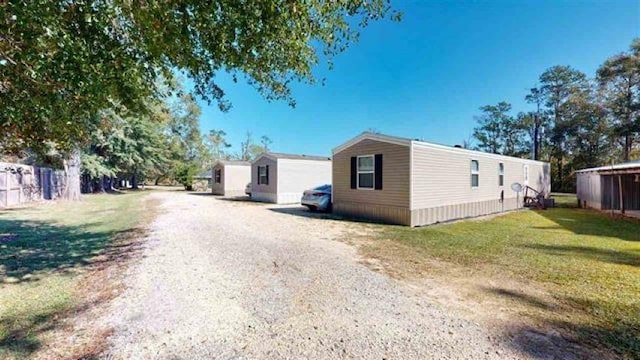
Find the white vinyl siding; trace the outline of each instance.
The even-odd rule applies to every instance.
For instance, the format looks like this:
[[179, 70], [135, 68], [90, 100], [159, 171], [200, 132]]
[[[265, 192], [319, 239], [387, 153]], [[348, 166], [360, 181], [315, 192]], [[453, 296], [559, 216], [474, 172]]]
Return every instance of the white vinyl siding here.
[[[524, 183], [523, 163], [530, 160], [512, 158], [498, 158], [490, 153], [485, 156], [477, 154], [467, 154], [453, 150], [440, 149], [414, 144], [413, 149], [412, 184], [412, 209], [428, 208], [447, 205], [470, 203], [480, 201], [499, 199], [503, 189], [505, 199], [516, 198], [516, 193], [511, 190], [510, 185], [515, 182]], [[548, 194], [550, 190], [549, 169], [548, 164], [530, 162], [529, 166], [530, 176], [529, 186], [544, 191]], [[479, 185], [476, 189], [470, 186], [470, 160], [478, 160], [480, 168], [479, 174]], [[495, 172], [500, 163], [504, 163], [504, 187], [499, 187]], [[495, 169], [492, 171], [486, 171], [482, 169]]]
[[243, 196], [245, 187], [251, 180], [251, 165], [227, 164], [217, 163], [213, 169], [212, 190], [214, 194], [228, 196]]
[[321, 185], [331, 184], [332, 164], [329, 160], [325, 161], [297, 159], [278, 159], [277, 163], [278, 175], [276, 203], [282, 204], [299, 203], [301, 199], [303, 192]]

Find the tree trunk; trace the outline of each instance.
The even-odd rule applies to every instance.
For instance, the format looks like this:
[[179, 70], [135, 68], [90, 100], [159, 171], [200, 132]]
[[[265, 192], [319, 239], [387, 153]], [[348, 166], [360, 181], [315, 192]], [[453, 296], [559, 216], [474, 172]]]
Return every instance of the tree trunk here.
[[136, 172], [134, 171], [131, 178], [131, 185], [132, 189], [138, 189], [138, 185]]
[[534, 160], [539, 160], [539, 126], [540, 128], [538, 114], [537, 114], [535, 115], [534, 116]]
[[562, 156], [559, 156], [557, 160], [558, 178], [558, 182], [559, 186], [558, 187], [558, 191], [563, 191], [564, 184], [563, 181], [563, 171]]
[[631, 144], [631, 136], [628, 134], [626, 134], [625, 137], [624, 157], [624, 161], [629, 161], [630, 156]]
[[65, 176], [65, 188], [63, 193], [63, 197], [65, 200], [76, 201], [80, 200], [81, 188], [81, 183], [80, 178], [81, 170], [80, 149], [76, 149], [71, 152], [68, 159], [63, 160]]
[[101, 193], [105, 193], [105, 185], [104, 187], [105, 181], [105, 176], [99, 176], [97, 179], [97, 189], [96, 187], [95, 191]]

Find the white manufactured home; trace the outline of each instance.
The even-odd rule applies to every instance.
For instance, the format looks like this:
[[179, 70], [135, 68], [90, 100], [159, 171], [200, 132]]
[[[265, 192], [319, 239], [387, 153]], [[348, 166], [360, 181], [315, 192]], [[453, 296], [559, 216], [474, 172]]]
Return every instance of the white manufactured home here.
[[275, 153], [268, 152], [260, 155], [252, 162], [251, 179], [251, 198], [254, 200], [282, 204], [288, 204], [299, 203], [304, 190], [308, 190], [317, 186], [331, 183], [331, 170], [332, 164], [330, 157]]
[[640, 217], [640, 161], [633, 161], [624, 163], [585, 169], [576, 171], [576, 188], [578, 201], [581, 207], [602, 210], [606, 210], [619, 211], [633, 216]]
[[333, 212], [343, 215], [390, 223], [413, 226], [420, 226], [517, 209], [523, 207], [524, 192], [517, 193], [510, 186], [514, 183], [520, 183], [548, 196], [550, 189], [549, 163], [487, 153], [403, 138], [365, 132], [333, 150]]
[[212, 194], [221, 195], [229, 197], [244, 196], [247, 184], [251, 182], [251, 163], [246, 161], [220, 160], [215, 163], [212, 169]]

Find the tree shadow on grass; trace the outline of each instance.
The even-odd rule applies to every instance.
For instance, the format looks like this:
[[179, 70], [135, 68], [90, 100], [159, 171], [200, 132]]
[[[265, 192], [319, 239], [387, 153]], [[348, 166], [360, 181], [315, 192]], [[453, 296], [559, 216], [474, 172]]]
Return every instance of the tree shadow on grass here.
[[523, 247], [544, 252], [549, 255], [557, 256], [578, 257], [582, 257], [591, 260], [595, 260], [615, 264], [626, 265], [640, 267], [640, 251], [636, 250], [631, 250], [619, 251], [603, 248], [599, 248], [583, 246], [567, 245], [525, 244]]
[[575, 234], [584, 235], [605, 237], [629, 241], [640, 241], [640, 221], [636, 219], [613, 217], [592, 210], [572, 208], [553, 208], [551, 209], [536, 211], [537, 214], [557, 224], [557, 226], [548, 226], [536, 227], [539, 231], [558, 230], [568, 230]]
[[96, 223], [79, 226], [65, 226], [53, 225], [47, 222], [14, 220], [0, 220], [0, 281], [10, 278], [11, 282], [18, 282], [25, 279], [27, 275], [43, 272], [64, 272], [86, 267], [95, 267], [108, 262], [125, 260], [134, 254], [139, 248], [139, 243], [122, 244], [116, 241], [120, 238], [128, 238], [144, 231], [136, 228], [118, 232], [110, 231], [91, 231], [87, 229], [100, 224]]
[[[143, 244], [139, 239], [144, 236], [144, 228], [134, 228], [122, 231], [92, 231], [88, 230], [100, 223], [87, 224], [83, 226], [60, 226], [45, 222], [13, 220], [0, 220], [0, 283], [9, 282], [3, 286], [22, 286], [23, 282], [35, 280], [42, 276], [57, 274], [71, 273], [88, 270], [101, 270], [111, 266], [119, 266], [141, 252]], [[71, 308], [52, 308], [43, 312], [31, 310], [16, 314], [0, 314], [0, 357], [7, 356], [27, 357], [41, 348], [41, 335], [65, 325], [65, 320], [70, 314], [77, 315], [91, 308], [96, 303], [88, 303], [83, 301]]]
[[[598, 323], [599, 319], [591, 318], [591, 323], [585, 323], [578, 314], [583, 309], [598, 308], [602, 305], [589, 299], [556, 296], [557, 301], [551, 301], [527, 293], [496, 287], [485, 287], [483, 291], [528, 307], [537, 309], [526, 317], [530, 321], [521, 321], [505, 330], [505, 334], [510, 340], [511, 345], [528, 356], [536, 359], [565, 358], [575, 359], [594, 358], [619, 357], [628, 359], [637, 358], [640, 353], [640, 319], [630, 316], [621, 320], [604, 319], [609, 323]], [[582, 315], [590, 316], [588, 312]]]

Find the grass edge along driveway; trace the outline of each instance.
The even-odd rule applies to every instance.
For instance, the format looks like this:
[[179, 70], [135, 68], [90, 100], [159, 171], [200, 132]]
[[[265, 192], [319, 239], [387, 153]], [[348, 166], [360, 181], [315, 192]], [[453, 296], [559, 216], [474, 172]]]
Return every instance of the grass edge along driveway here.
[[[540, 211], [523, 211], [481, 220], [471, 220], [420, 228], [411, 228], [395, 226], [379, 226], [377, 236], [362, 247], [364, 255], [381, 261], [400, 276], [409, 278], [419, 273], [439, 279], [446, 283], [462, 277], [475, 277], [484, 284], [475, 295], [506, 300], [518, 321], [522, 320], [535, 328], [559, 331], [563, 338], [592, 349], [606, 349], [616, 357], [640, 358], [640, 221], [610, 217], [597, 211], [573, 208], [575, 197], [558, 197], [561, 207]], [[543, 290], [544, 296], [528, 291], [528, 283]], [[501, 283], [516, 284], [516, 289], [501, 287]]]
[[[132, 241], [142, 235], [143, 221], [150, 216], [151, 205], [146, 199], [146, 191], [115, 194], [85, 195], [81, 202], [53, 202], [0, 211], [0, 358], [33, 358], [83, 357], [94, 348], [100, 334], [87, 334], [84, 339], [77, 337], [67, 319], [92, 308], [101, 300], [100, 295], [110, 296], [114, 290], [100, 275], [101, 271], [113, 270], [115, 264], [121, 264], [136, 252], [136, 242]], [[72, 334], [74, 338], [65, 342], [61, 338], [68, 338]]]

